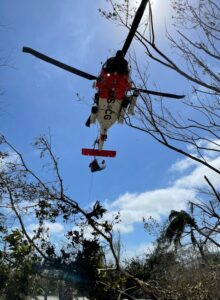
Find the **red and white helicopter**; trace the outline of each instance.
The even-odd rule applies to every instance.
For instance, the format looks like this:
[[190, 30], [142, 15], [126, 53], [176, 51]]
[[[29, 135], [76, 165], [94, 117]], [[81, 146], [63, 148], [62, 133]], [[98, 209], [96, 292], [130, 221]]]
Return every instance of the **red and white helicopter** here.
[[[125, 113], [134, 114], [134, 109], [139, 93], [143, 93], [166, 97], [179, 99], [184, 97], [184, 95], [177, 95], [168, 93], [164, 93], [143, 89], [138, 89], [133, 87], [129, 75], [130, 71], [128, 67], [127, 62], [124, 58], [131, 43], [149, 0], [142, 0], [134, 18], [132, 25], [123, 47], [122, 50], [117, 51], [116, 56], [107, 60], [103, 67], [99, 76], [95, 76], [65, 64], [47, 56], [28, 47], [23, 47], [23, 52], [31, 54], [38, 58], [74, 74], [89, 80], [95, 80], [95, 87], [98, 91], [95, 95], [95, 101], [93, 107], [92, 105], [91, 113], [86, 123], [88, 127], [92, 124], [98, 121], [100, 128], [100, 137], [95, 141], [93, 149], [82, 148], [82, 155], [112, 157], [116, 157], [116, 151], [107, 150], [103, 150], [103, 146], [106, 139], [108, 130], [116, 121], [123, 124]], [[132, 95], [128, 97], [128, 92], [133, 91]]]

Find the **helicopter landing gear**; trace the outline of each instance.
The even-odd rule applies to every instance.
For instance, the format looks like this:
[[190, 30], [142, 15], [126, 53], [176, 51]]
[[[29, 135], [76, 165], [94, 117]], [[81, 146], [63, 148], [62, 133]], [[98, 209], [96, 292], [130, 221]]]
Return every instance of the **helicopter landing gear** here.
[[97, 116], [98, 108], [97, 106], [93, 106], [91, 110], [90, 121], [90, 123], [94, 124], [96, 121]]
[[[107, 135], [105, 131], [103, 130], [104, 133], [103, 134], [101, 133], [99, 138], [98, 138], [94, 141], [93, 148], [94, 149], [83, 148], [82, 151], [82, 155], [98, 157], [100, 156], [105, 157], [115, 157], [116, 155], [116, 151], [112, 150], [102, 150], [103, 145], [106, 139], [107, 139]], [[95, 149], [96, 146], [99, 149]]]
[[98, 108], [97, 106], [93, 106], [91, 110], [91, 113], [85, 124], [87, 127], [90, 127], [90, 124], [94, 124], [96, 121], [97, 116]]
[[125, 98], [122, 103], [122, 105], [119, 116], [118, 121], [119, 124], [123, 124], [124, 120], [125, 113], [130, 102], [130, 97], [125, 97]]
[[134, 90], [134, 92], [132, 96], [131, 95], [130, 104], [128, 110], [128, 114], [133, 115], [134, 115], [134, 109], [137, 101], [138, 95], [139, 97], [139, 92], [138, 90]]

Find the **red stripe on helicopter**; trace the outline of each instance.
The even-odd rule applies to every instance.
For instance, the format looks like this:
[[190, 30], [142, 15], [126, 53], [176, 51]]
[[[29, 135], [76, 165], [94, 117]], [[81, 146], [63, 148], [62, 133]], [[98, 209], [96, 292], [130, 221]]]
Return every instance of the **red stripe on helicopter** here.
[[101, 98], [105, 98], [106, 100], [109, 96], [109, 92], [110, 90], [114, 91], [114, 98], [118, 100], [124, 100], [124, 98], [127, 92], [131, 87], [131, 83], [129, 80], [129, 76], [127, 75], [123, 75], [115, 73], [111, 74], [107, 72], [103, 69], [99, 78], [96, 83], [96, 87], [99, 89], [100, 97]]
[[83, 148], [82, 151], [82, 155], [91, 156], [96, 156], [111, 157], [115, 157], [116, 155], [116, 151], [110, 150], [105, 150], [91, 149]]

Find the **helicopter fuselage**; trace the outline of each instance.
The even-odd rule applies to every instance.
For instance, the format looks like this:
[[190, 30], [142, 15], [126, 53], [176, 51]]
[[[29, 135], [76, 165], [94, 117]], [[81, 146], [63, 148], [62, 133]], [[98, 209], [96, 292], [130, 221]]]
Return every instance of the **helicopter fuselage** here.
[[100, 137], [98, 141], [98, 149], [101, 150], [105, 141], [107, 137], [107, 132], [110, 127], [117, 121], [122, 124], [124, 120], [124, 115], [126, 110], [128, 106], [132, 101], [132, 96], [127, 96], [128, 91], [131, 89], [131, 83], [130, 79], [129, 74], [108, 73], [106, 70], [102, 70], [100, 75], [96, 82], [95, 86], [98, 92], [96, 97], [95, 106], [93, 106], [92, 111], [90, 117], [90, 123], [95, 123], [97, 119], [100, 126]]

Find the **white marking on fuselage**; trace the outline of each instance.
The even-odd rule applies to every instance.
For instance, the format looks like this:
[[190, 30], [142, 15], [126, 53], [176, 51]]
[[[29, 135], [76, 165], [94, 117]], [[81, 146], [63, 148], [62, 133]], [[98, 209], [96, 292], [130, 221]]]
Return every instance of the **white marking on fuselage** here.
[[118, 115], [119, 117], [122, 101], [123, 100], [111, 99], [99, 98], [99, 102], [97, 115], [97, 119], [100, 125], [102, 134], [103, 133], [106, 133], [109, 128], [118, 120]]

